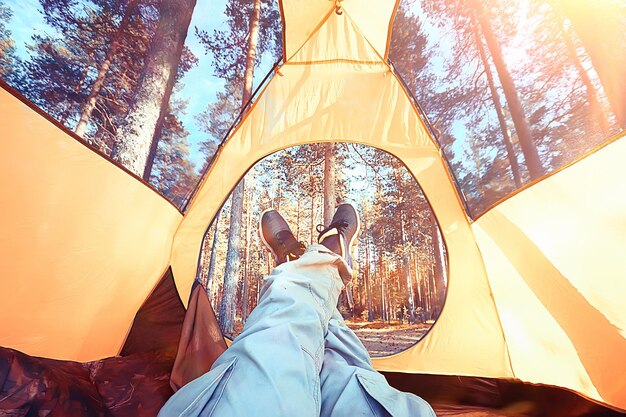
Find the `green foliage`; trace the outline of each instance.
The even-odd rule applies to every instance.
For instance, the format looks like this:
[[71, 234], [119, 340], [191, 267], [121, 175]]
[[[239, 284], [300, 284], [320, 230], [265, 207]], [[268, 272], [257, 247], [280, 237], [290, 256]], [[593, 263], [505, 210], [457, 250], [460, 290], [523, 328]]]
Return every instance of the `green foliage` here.
[[[196, 28], [196, 33], [200, 40], [205, 45], [206, 51], [214, 57], [213, 65], [216, 76], [233, 83], [241, 88], [243, 84], [243, 77], [245, 70], [245, 58], [247, 54], [247, 44], [249, 33], [250, 19], [254, 2], [247, 0], [228, 0], [225, 12], [226, 20], [226, 28], [216, 30], [212, 33]], [[257, 58], [255, 64], [258, 68], [261, 61], [266, 54], [277, 60], [282, 54], [281, 20], [276, 0], [262, 0], [261, 7], [259, 40], [257, 48]]]

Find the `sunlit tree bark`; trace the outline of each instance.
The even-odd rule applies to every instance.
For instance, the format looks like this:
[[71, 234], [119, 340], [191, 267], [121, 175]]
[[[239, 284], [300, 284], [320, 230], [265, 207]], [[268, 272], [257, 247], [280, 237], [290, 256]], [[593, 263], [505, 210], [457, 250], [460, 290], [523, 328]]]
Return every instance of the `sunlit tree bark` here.
[[[243, 178], [232, 193], [232, 204], [230, 212], [230, 227], [228, 241], [226, 265], [224, 276], [224, 290], [220, 307], [220, 320], [221, 328], [224, 333], [232, 333], [234, 329], [235, 310], [237, 283], [239, 278], [241, 237], [242, 230], [243, 198], [245, 187]], [[244, 86], [242, 98], [242, 107], [246, 105], [252, 94], [252, 90], [254, 74], [254, 65], [256, 56], [259, 30], [259, 24], [261, 5], [261, 0], [254, 0], [254, 5], [249, 25], [249, 32], [244, 79]]]
[[139, 176], [144, 176], [150, 150], [155, 132], [164, 115], [164, 111], [168, 106], [190, 21], [197, 0], [162, 0], [159, 9], [159, 19], [155, 34], [152, 40], [145, 66], [142, 71], [135, 93], [135, 97], [123, 124], [116, 132], [115, 143], [112, 156], [123, 165]]
[[324, 225], [328, 226], [331, 222], [334, 213], [336, 201], [335, 185], [336, 157], [336, 148], [334, 143], [325, 143], [322, 147], [324, 154], [324, 171], [323, 188], [324, 200], [323, 217]]
[[503, 137], [503, 141], [516, 187], [521, 187], [522, 183], [519, 165], [517, 159], [511, 140], [506, 123], [504, 111], [501, 104], [499, 95], [495, 84], [494, 79], [480, 35], [479, 30], [475, 21], [472, 21], [472, 30], [481, 61], [483, 65], [494, 107], [497, 115], [500, 128]]
[[586, 91], [589, 107], [589, 111], [593, 119], [595, 119], [601, 131], [602, 135], [606, 137], [609, 133], [609, 127], [606, 115], [599, 100], [597, 91], [587, 71], [584, 67], [578, 54], [571, 29], [567, 28], [566, 23], [561, 11], [557, 9], [554, 14], [560, 19], [560, 26], [562, 34], [570, 59], [576, 68], [579, 74]]
[[622, 129], [626, 129], [626, 89], [623, 82], [626, 78], [626, 39], [624, 35], [626, 28], [626, 7], [622, 1], [613, 1], [607, 0], [600, 5], [596, 2], [586, 1], [556, 0], [557, 3], [571, 22], [574, 30], [580, 39], [590, 57], [618, 122]]
[[479, 0], [470, 0], [474, 8], [480, 27], [482, 33], [493, 60], [508, 106], [518, 137], [519, 141], [531, 179], [537, 178], [543, 175], [545, 171], [540, 159], [537, 148], [532, 136], [532, 132], [528, 122], [516, 88], [515, 84], [503, 57], [500, 44], [491, 26], [483, 6]]
[[211, 246], [211, 252], [207, 276], [207, 285], [206, 283], [207, 292], [212, 286], [213, 280], [215, 276], [216, 265], [217, 251], [221, 214], [221, 208], [216, 215], [214, 222], [213, 238]]

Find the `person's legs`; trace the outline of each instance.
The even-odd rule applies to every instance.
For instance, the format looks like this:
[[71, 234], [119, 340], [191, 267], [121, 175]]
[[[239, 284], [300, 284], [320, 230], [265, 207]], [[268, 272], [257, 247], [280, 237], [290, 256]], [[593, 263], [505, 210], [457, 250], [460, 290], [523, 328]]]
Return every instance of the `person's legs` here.
[[[434, 414], [429, 404], [415, 395], [398, 391], [390, 386], [382, 375], [373, 369], [368, 352], [355, 334], [346, 325], [336, 307], [328, 324], [328, 331], [325, 338], [324, 359], [320, 375], [322, 403], [321, 408], [321, 416], [375, 416], [379, 417], [386, 416], [408, 417], [419, 416], [433, 416]], [[350, 204], [341, 204], [337, 208], [330, 225], [321, 231], [318, 239], [323, 245], [346, 259], [348, 265], [352, 268], [351, 252], [360, 227], [360, 220], [355, 207]]]
[[339, 294], [343, 284], [339, 273], [346, 270], [345, 261], [322, 245], [311, 245], [299, 259], [279, 265], [265, 280], [259, 302], [249, 317], [242, 332], [216, 361], [209, 372], [181, 388], [167, 403], [159, 413], [160, 417], [185, 416], [318, 416], [320, 408], [320, 385], [319, 378], [324, 352], [324, 340], [329, 320], [337, 303]]
[[321, 416], [346, 417], [360, 416], [429, 417], [435, 415], [432, 409], [427, 402], [413, 394], [401, 392], [389, 385], [383, 375], [373, 369], [368, 352], [353, 331], [346, 326], [338, 310], [335, 309], [334, 313], [329, 321], [325, 344], [324, 359], [320, 375], [322, 401], [321, 406]]
[[[248, 319], [242, 332], [216, 361], [209, 372], [181, 388], [167, 403], [159, 413], [159, 417], [180, 416], [316, 416], [321, 415], [346, 416], [369, 415], [382, 416], [429, 415], [431, 409], [419, 398], [390, 388], [382, 376], [372, 369], [367, 353], [358, 339], [345, 325], [336, 309], [340, 290], [352, 274], [348, 244], [354, 241], [353, 221], [349, 220], [346, 226], [342, 221], [337, 229], [327, 228], [321, 236], [329, 236], [328, 240], [319, 239], [328, 246], [311, 245], [299, 259], [279, 265], [265, 281], [259, 302]], [[292, 237], [285, 233], [286, 222], [272, 213], [267, 224], [274, 224], [276, 233], [262, 234], [264, 242], [272, 247], [272, 254], [279, 263], [301, 255]], [[337, 212], [349, 215], [351, 211], [344, 208]]]

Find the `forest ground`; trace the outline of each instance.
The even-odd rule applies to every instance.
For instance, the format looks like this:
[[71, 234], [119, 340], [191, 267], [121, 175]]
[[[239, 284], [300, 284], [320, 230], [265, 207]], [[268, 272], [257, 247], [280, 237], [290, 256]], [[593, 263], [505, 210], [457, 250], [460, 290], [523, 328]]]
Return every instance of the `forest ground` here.
[[[375, 357], [385, 356], [400, 352], [410, 347], [419, 341], [428, 331], [432, 326], [435, 321], [427, 321], [426, 323], [408, 324], [401, 324], [397, 321], [389, 323], [379, 321], [371, 322], [346, 319], [346, 323], [360, 339], [369, 352], [370, 356]], [[225, 336], [232, 340], [241, 332], [243, 326], [239, 321], [235, 326], [235, 332], [231, 333], [225, 333]]]
[[397, 353], [410, 347], [422, 338], [425, 333], [432, 327], [432, 322], [413, 324], [414, 325], [407, 324], [376, 322], [365, 322], [346, 320], [346, 324], [353, 330], [373, 357], [380, 356], [384, 356]]

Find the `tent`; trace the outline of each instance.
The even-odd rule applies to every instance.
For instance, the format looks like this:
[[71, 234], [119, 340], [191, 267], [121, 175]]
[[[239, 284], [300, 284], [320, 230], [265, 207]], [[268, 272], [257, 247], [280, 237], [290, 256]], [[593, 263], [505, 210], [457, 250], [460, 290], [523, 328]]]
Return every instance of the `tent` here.
[[[1, 238], [0, 345], [34, 357], [83, 362], [119, 355], [132, 343], [151, 343], [132, 338], [134, 325], [140, 323], [151, 299], [170, 304], [180, 318], [194, 282], [201, 243], [208, 225], [238, 181], [255, 162], [276, 151], [300, 144], [329, 141], [355, 142], [379, 148], [399, 158], [419, 182], [440, 224], [449, 259], [449, 285], [445, 306], [433, 329], [415, 346], [398, 354], [373, 360], [380, 371], [502, 379], [560, 387], [616, 409], [626, 410], [626, 305], [623, 301], [626, 290], [626, 190], [623, 183], [626, 143], [623, 132], [567, 166], [524, 187], [476, 219], [469, 220], [446, 161], [410, 97], [387, 60], [393, 16], [398, 5], [396, 0], [283, 0], [282, 5], [284, 58], [245, 115], [221, 147], [183, 214], [140, 179], [88, 147], [5, 84], [0, 91], [0, 187], [3, 191], [0, 221]], [[163, 321], [143, 320], [158, 335]]]

